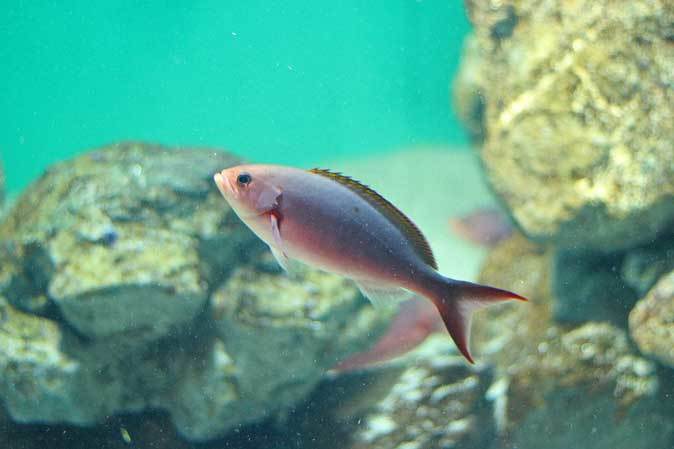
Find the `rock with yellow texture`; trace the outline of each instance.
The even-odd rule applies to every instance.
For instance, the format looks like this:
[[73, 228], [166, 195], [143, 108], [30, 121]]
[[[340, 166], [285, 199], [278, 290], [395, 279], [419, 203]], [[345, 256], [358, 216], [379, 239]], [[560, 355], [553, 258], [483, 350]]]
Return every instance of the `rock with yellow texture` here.
[[[674, 25], [674, 3], [668, 0], [584, 0], [569, 2], [543, 2], [531, 0], [468, 0], [466, 4], [474, 29], [472, 56], [466, 61], [478, 75], [473, 76], [482, 102], [481, 125], [484, 130], [484, 143], [480, 152], [490, 182], [523, 230], [530, 238], [560, 246], [615, 251], [649, 242], [674, 223], [674, 155], [671, 142], [674, 137]], [[469, 120], [470, 129], [477, 126]]]

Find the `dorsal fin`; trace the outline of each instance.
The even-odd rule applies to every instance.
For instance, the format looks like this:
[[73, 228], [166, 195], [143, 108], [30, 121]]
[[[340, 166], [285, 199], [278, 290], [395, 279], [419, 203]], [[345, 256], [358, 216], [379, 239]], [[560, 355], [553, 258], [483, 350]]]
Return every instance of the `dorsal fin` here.
[[308, 171], [312, 173], [326, 177], [339, 183], [347, 187], [356, 193], [388, 218], [403, 234], [409, 238], [420, 257], [433, 268], [437, 270], [437, 264], [429, 244], [421, 232], [411, 220], [392, 204], [371, 188], [349, 177], [338, 172], [334, 172], [327, 169], [314, 168]]

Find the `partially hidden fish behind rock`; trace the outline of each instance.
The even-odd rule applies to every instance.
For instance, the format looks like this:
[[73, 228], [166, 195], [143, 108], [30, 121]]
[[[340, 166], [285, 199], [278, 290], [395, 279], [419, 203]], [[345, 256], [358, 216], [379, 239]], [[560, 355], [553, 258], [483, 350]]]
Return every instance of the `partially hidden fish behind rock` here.
[[215, 183], [224, 197], [243, 222], [268, 245], [281, 266], [287, 269], [291, 260], [296, 260], [325, 271], [335, 273], [354, 280], [364, 295], [376, 305], [381, 301], [410, 299], [415, 293], [430, 300], [438, 310], [449, 333], [460, 351], [470, 363], [474, 362], [469, 350], [470, 320], [474, 309], [506, 300], [525, 298], [508, 291], [448, 278], [437, 272], [437, 266], [429, 244], [417, 227], [399, 210], [372, 189], [344, 175], [321, 169], [306, 170], [275, 165], [243, 165], [223, 170], [214, 176]]
[[333, 370], [339, 372], [355, 371], [393, 359], [404, 354], [418, 346], [429, 336], [435, 332], [445, 331], [444, 323], [431, 303], [417, 296], [402, 303], [397, 314], [391, 323], [385, 334], [381, 337], [373, 347], [366, 351], [354, 354], [336, 365]]
[[457, 235], [463, 239], [478, 245], [490, 248], [511, 236], [513, 232], [513, 226], [505, 213], [496, 208], [482, 208], [460, 217], [454, 217], [449, 219], [450, 229]]

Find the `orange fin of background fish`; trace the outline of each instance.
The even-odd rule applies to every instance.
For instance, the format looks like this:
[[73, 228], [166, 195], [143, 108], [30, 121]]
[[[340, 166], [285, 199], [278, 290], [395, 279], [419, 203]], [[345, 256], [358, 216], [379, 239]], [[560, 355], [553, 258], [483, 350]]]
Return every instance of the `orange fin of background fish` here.
[[339, 183], [349, 188], [386, 216], [401, 232], [409, 238], [417, 252], [427, 264], [437, 270], [437, 264], [429, 243], [419, 229], [411, 220], [392, 204], [371, 188], [349, 177], [338, 172], [334, 172], [326, 169], [315, 168], [308, 171], [312, 173], [326, 177]]
[[469, 347], [472, 314], [476, 310], [500, 302], [514, 299], [526, 301], [524, 297], [508, 291], [468, 282], [452, 280], [444, 277], [444, 282], [439, 282], [435, 287], [431, 299], [440, 313], [448, 332], [461, 353], [470, 363], [474, 363]]

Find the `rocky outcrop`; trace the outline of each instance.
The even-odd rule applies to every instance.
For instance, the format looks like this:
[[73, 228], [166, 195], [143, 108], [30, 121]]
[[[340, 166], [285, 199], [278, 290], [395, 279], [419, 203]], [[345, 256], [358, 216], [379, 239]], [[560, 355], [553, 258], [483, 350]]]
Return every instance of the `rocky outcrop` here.
[[662, 277], [647, 295], [639, 301], [630, 314], [629, 319], [630, 332], [639, 349], [646, 355], [651, 356], [667, 366], [674, 368], [674, 271]]
[[631, 286], [625, 282], [618, 267], [623, 266], [624, 254], [603, 254], [592, 251], [578, 250], [556, 250], [553, 259], [552, 288], [555, 299], [553, 306], [554, 319], [559, 322], [568, 323], [580, 323], [588, 321], [608, 321], [625, 328], [628, 313], [638, 298], [637, 294]]
[[478, 146], [483, 144], [486, 136], [485, 121], [485, 99], [483, 90], [485, 83], [484, 63], [478, 40], [473, 36], [468, 36], [464, 43], [460, 68], [453, 82], [453, 101], [454, 109], [467, 130], [473, 143]]
[[404, 370], [385, 396], [371, 406], [371, 411], [362, 418], [362, 425], [356, 432], [353, 444], [347, 447], [354, 449], [379, 448], [432, 449], [450, 447], [473, 448], [478, 449], [486, 446], [494, 437], [491, 408], [485, 397], [486, 390], [491, 381], [491, 373], [486, 365], [468, 366], [460, 356], [454, 354], [453, 345], [445, 335], [440, 338], [432, 338], [417, 352], [417, 356], [409, 358]]
[[[25, 310], [41, 313], [51, 304], [58, 306], [65, 319], [80, 333], [91, 338], [133, 330], [151, 333], [155, 336], [167, 335], [172, 324], [187, 322], [203, 308], [208, 296], [208, 285], [222, 279], [241, 245], [249, 244], [254, 239], [243, 227], [234, 225], [236, 217], [213, 190], [211, 176], [218, 168], [236, 163], [236, 159], [222, 152], [191, 150], [172, 151], [155, 146], [129, 143], [117, 145], [88, 153], [76, 159], [55, 165], [23, 194], [0, 229], [0, 238], [5, 241], [0, 268], [0, 291], [4, 291], [11, 302]], [[134, 307], [133, 319], [129, 318], [128, 307]]]
[[226, 153], [202, 150], [170, 149], [138, 143], [123, 143], [94, 151], [55, 166], [25, 192], [0, 227], [0, 359], [0, 397], [12, 418], [21, 422], [96, 424], [116, 413], [150, 409], [166, 411], [182, 435], [195, 441], [218, 437], [234, 427], [283, 412], [309, 393], [325, 370], [350, 353], [365, 350], [385, 329], [392, 312], [375, 312], [351, 284], [325, 273], [307, 273], [291, 279], [270, 266], [265, 248], [236, 217], [213, 185], [212, 174], [238, 161]]
[[[179, 428], [188, 428], [197, 435], [218, 436], [214, 429], [232, 428], [243, 423], [254, 421], [285, 409], [306, 397], [318, 383], [326, 371], [348, 355], [372, 344], [385, 330], [394, 309], [376, 311], [362, 297], [353, 283], [335, 276], [309, 270], [296, 272], [292, 279], [281, 273], [268, 273], [252, 267], [245, 267], [237, 270], [212, 298], [214, 313], [214, 331], [217, 340], [223, 342], [222, 353], [213, 358], [229, 361], [229, 370], [218, 367], [211, 370], [203, 370], [196, 379], [187, 378], [185, 394], [176, 417]], [[230, 381], [224, 382], [225, 372], [229, 372]], [[215, 393], [204, 396], [204, 390]]]
[[553, 305], [554, 319], [559, 322], [578, 323], [591, 320], [598, 321], [609, 321], [626, 329], [628, 314], [638, 299], [644, 296], [660, 277], [674, 268], [674, 239], [671, 234], [665, 234], [649, 244], [633, 248], [623, 252], [607, 253], [581, 249], [557, 249], [554, 253], [552, 269], [552, 288], [555, 298]]
[[[641, 356], [627, 338], [628, 314], [630, 333], [643, 353], [671, 366], [669, 330], [668, 278], [652, 287], [659, 277], [673, 269], [671, 228], [674, 221], [674, 169], [671, 145], [674, 128], [674, 52], [671, 44], [674, 31], [674, 3], [665, 0], [544, 2], [533, 0], [466, 0], [474, 32], [465, 47], [461, 72], [455, 83], [455, 100], [461, 117], [477, 143], [489, 182], [525, 235], [504, 242], [491, 253], [482, 272], [481, 282], [515, 291], [531, 299], [529, 303], [490, 307], [476, 318], [474, 340], [482, 358], [494, 364], [495, 381], [487, 395], [493, 400], [500, 447], [541, 448], [591, 447], [596, 448], [669, 448], [674, 440], [669, 376], [660, 376], [655, 364]], [[630, 312], [636, 300], [653, 290]]]
[[468, 0], [467, 6], [475, 31], [466, 55], [457, 97], [469, 128], [485, 136], [481, 154], [490, 182], [526, 234], [537, 241], [554, 243], [560, 247], [598, 249], [606, 252], [648, 243], [674, 223], [674, 169], [671, 145], [674, 128], [674, 56], [671, 43], [674, 19], [674, 4], [666, 0], [589, 0], [562, 2]]
[[550, 288], [551, 252], [517, 236], [497, 247], [489, 257], [481, 276], [481, 281], [520, 292], [529, 297], [530, 305], [506, 304], [488, 309], [476, 319], [475, 343], [481, 356], [495, 365], [495, 381], [487, 395], [494, 403], [495, 417], [503, 447], [535, 448], [541, 445], [541, 435], [545, 435], [545, 446], [549, 448], [575, 447], [579, 441], [592, 448], [668, 448], [674, 436], [674, 428], [668, 416], [671, 412], [663, 395], [654, 365], [637, 354], [630, 345], [625, 331], [609, 323], [590, 321], [579, 326], [563, 326], [552, 321], [552, 307], [554, 297]]
[[352, 449], [374, 448], [437, 449], [452, 447], [474, 449], [489, 447], [495, 435], [491, 404], [485, 397], [485, 392], [492, 379], [492, 370], [486, 364], [468, 365], [457, 352], [448, 335], [433, 335], [413, 351], [399, 358], [356, 370], [335, 372], [325, 378], [311, 396], [296, 409], [283, 423], [284, 438], [270, 442], [273, 447], [340, 447]]
[[623, 282], [635, 291], [637, 297], [644, 297], [660, 278], [674, 269], [674, 234], [667, 234], [662, 237], [649, 244], [642, 247], [635, 248], [627, 252], [623, 260], [620, 272]]

